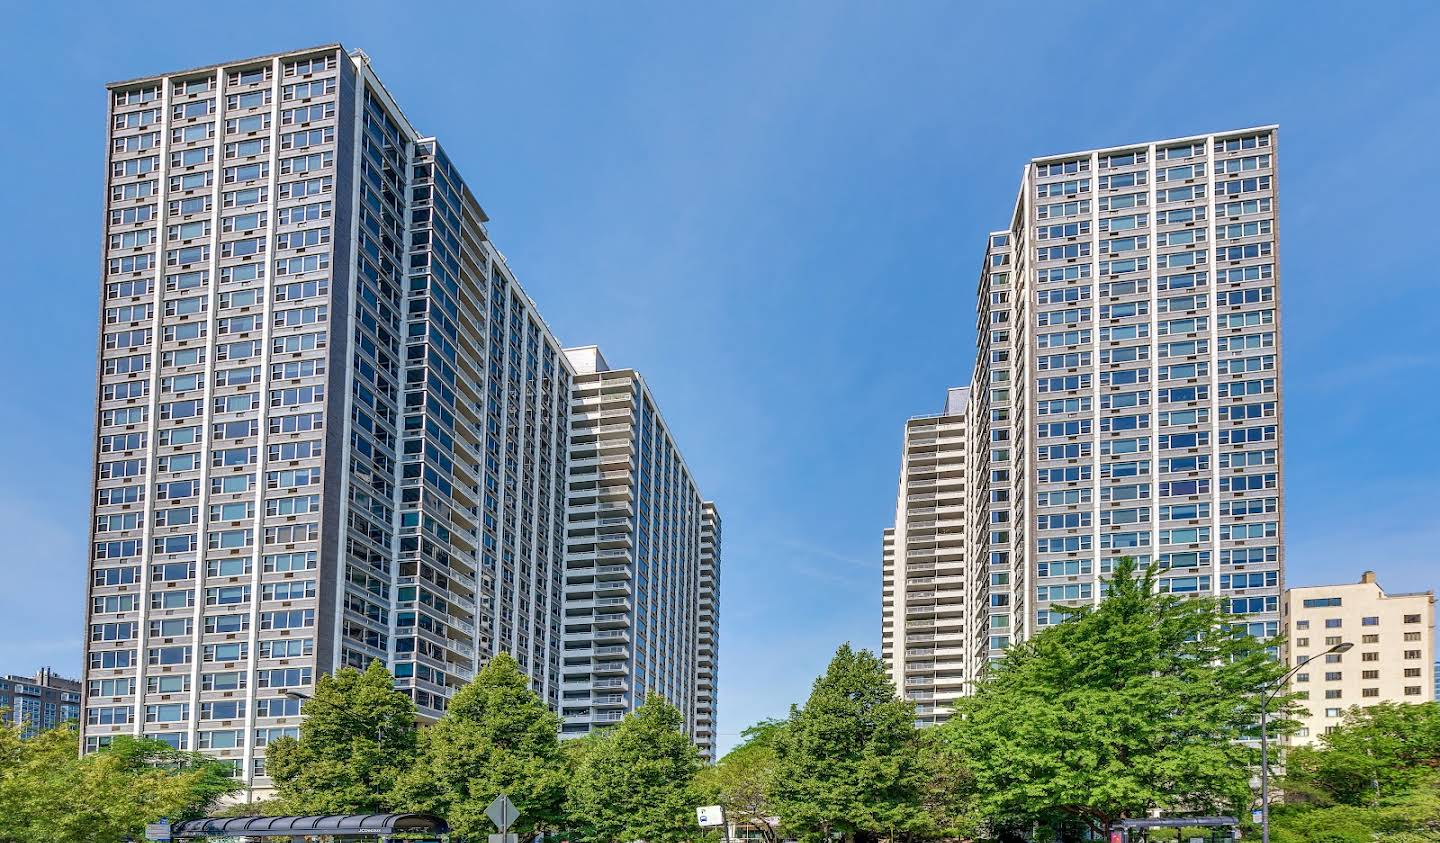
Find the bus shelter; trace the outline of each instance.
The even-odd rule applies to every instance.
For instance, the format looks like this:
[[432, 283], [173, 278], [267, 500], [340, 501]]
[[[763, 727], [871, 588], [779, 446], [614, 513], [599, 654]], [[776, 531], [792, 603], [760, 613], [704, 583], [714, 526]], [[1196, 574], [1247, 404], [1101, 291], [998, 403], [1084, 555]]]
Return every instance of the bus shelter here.
[[1231, 816], [1126, 819], [1110, 826], [1109, 843], [1130, 843], [1147, 840], [1149, 829], [1203, 829], [1206, 834], [1182, 839], [1179, 843], [1229, 843], [1240, 838], [1239, 824], [1236, 818]]
[[171, 840], [208, 840], [253, 841], [259, 843], [383, 843], [424, 840], [448, 841], [448, 826], [441, 818], [424, 814], [367, 814], [361, 815], [288, 816], [262, 817], [222, 817], [206, 818], [175, 823], [170, 829]]

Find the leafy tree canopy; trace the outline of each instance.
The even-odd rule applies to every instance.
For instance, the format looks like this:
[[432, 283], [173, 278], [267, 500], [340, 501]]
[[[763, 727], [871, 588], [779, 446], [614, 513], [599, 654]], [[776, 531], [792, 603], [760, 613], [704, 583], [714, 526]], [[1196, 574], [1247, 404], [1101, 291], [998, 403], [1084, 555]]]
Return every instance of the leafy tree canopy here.
[[363, 673], [348, 667], [318, 679], [312, 699], [304, 703], [300, 739], [282, 738], [271, 742], [266, 752], [267, 768], [275, 783], [280, 806], [286, 813], [307, 814], [386, 813], [397, 807], [392, 799], [402, 771], [412, 762], [416, 745], [414, 701], [394, 688], [393, 676], [376, 660]]
[[1409, 793], [1423, 781], [1434, 781], [1440, 772], [1440, 703], [1430, 702], [1419, 704], [1382, 703], [1363, 709], [1352, 709], [1340, 727], [1319, 737], [1317, 746], [1293, 748], [1286, 756], [1285, 791], [1304, 796], [1321, 805], [1378, 806], [1388, 800]]
[[913, 705], [898, 699], [881, 661], [869, 651], [852, 649], [847, 643], [839, 648], [824, 674], [816, 680], [804, 707], [792, 707], [787, 725], [778, 731], [774, 743], [778, 761], [771, 796], [786, 830], [803, 840], [816, 840], [837, 831], [852, 840], [928, 828], [933, 822], [920, 807], [925, 769], [917, 754], [919, 744], [913, 720]]
[[720, 759], [718, 763], [701, 771], [697, 784], [708, 802], [712, 801], [722, 806], [729, 821], [749, 825], [758, 830], [764, 840], [774, 843], [780, 839], [777, 818], [777, 809], [770, 796], [774, 787], [778, 763], [774, 742], [787, 723], [782, 720], [764, 720], [749, 727], [742, 732], [742, 742]]
[[130, 837], [141, 838], [145, 824], [166, 817], [175, 820], [204, 816], [220, 799], [240, 789], [228, 766], [196, 754], [180, 752], [161, 742], [121, 736], [105, 749], [80, 757], [78, 729], [67, 724], [22, 741], [18, 729], [0, 729], [0, 841], [7, 843], [110, 843]]
[[400, 776], [395, 803], [444, 816], [454, 832], [466, 839], [482, 840], [495, 829], [484, 810], [502, 792], [509, 796], [521, 813], [512, 830], [526, 837], [536, 830], [554, 829], [562, 822], [566, 771], [558, 742], [559, 720], [534, 691], [514, 659], [506, 653], [499, 653], [454, 697], [444, 717], [419, 733], [417, 757], [413, 766]]
[[695, 780], [702, 763], [697, 749], [682, 731], [684, 720], [681, 712], [655, 693], [618, 724], [587, 740], [573, 752], [578, 763], [570, 784], [568, 810], [573, 838], [596, 842], [644, 840], [653, 843], [677, 843], [694, 839], [698, 834], [694, 810], [701, 803]]
[[[1139, 572], [1129, 559], [1120, 561], [1108, 583], [1108, 597], [1098, 605], [1065, 610], [1066, 620], [1011, 648], [977, 684], [974, 695], [957, 700], [957, 716], [941, 728], [943, 737], [963, 756], [976, 788], [979, 810], [992, 822], [1081, 822], [1098, 833], [1114, 821], [1158, 809], [1175, 814], [1215, 811], [1244, 813], [1251, 799], [1250, 778], [1255, 753], [1240, 739], [1250, 737], [1258, 720], [1259, 691], [1279, 680], [1286, 667], [1266, 652], [1275, 642], [1258, 640], [1232, 628], [1219, 600], [1158, 593], [1154, 568]], [[1283, 712], [1290, 698], [1282, 696], [1274, 707]]]
[[1440, 779], [1433, 774], [1416, 782], [1412, 789], [1392, 796], [1380, 804], [1368, 807], [1340, 804], [1324, 807], [1305, 805], [1289, 805], [1272, 808], [1271, 843], [1440, 843]]

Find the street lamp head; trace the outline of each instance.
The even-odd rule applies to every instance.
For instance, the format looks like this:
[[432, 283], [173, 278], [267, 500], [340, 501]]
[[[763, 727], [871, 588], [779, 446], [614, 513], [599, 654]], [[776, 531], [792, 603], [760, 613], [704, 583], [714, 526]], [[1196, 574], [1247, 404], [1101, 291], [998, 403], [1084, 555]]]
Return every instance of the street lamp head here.
[[1353, 643], [1349, 642], [1343, 642], [1332, 647], [1328, 652], [1337, 654], [1344, 653], [1353, 648]]
[[283, 696], [293, 699], [305, 701], [312, 698], [308, 695], [299, 691], [291, 689], [283, 690]]

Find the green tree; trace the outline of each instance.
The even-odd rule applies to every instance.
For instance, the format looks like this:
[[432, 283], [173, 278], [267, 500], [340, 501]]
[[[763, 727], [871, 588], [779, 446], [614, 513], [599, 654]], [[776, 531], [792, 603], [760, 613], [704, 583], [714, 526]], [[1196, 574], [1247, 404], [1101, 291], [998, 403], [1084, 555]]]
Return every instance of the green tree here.
[[1321, 735], [1316, 746], [1295, 748], [1287, 753], [1284, 790], [1291, 795], [1301, 795], [1320, 805], [1378, 806], [1390, 799], [1408, 794], [1423, 781], [1433, 780], [1440, 767], [1440, 703], [1428, 702], [1419, 704], [1384, 703], [1350, 710], [1340, 727]]
[[501, 793], [507, 794], [521, 811], [513, 830], [527, 837], [536, 830], [555, 829], [562, 822], [566, 777], [558, 739], [559, 719], [533, 690], [513, 657], [500, 653], [454, 696], [444, 717], [419, 733], [417, 762], [400, 777], [395, 803], [446, 817], [452, 831], [466, 839], [483, 840], [494, 828], [484, 809]]
[[642, 705], [613, 727], [601, 732], [575, 751], [577, 766], [570, 784], [567, 806], [570, 830], [576, 839], [598, 843], [643, 840], [653, 843], [675, 843], [692, 840], [698, 835], [694, 810], [700, 803], [695, 780], [702, 764], [698, 751], [682, 731], [684, 719], [680, 711], [653, 692]]
[[267, 769], [275, 782], [279, 804], [287, 813], [306, 814], [384, 813], [397, 807], [392, 798], [401, 773], [414, 760], [416, 711], [412, 699], [394, 689], [393, 676], [376, 660], [363, 673], [348, 667], [317, 680], [312, 699], [304, 703], [299, 739], [283, 738], [273, 741], [266, 750]]
[[[1039, 822], [1055, 827], [1079, 822], [1098, 834], [1118, 819], [1141, 816], [1153, 809], [1176, 812], [1243, 811], [1251, 801], [1250, 777], [1256, 755], [1241, 739], [1251, 737], [1258, 719], [1258, 691], [1278, 680], [1286, 667], [1266, 651], [1274, 642], [1257, 640], [1233, 629], [1220, 601], [1159, 593], [1153, 567], [1138, 575], [1132, 560], [1121, 560], [1108, 583], [1109, 595], [1097, 606], [1063, 610], [1067, 620], [1011, 648], [977, 684], [975, 694], [957, 701], [957, 714], [940, 733], [962, 756], [975, 781], [979, 809], [992, 827]], [[1277, 710], [1283, 711], [1291, 698], [1281, 696]]]
[[849, 841], [903, 833], [924, 833], [934, 826], [922, 806], [925, 768], [918, 755], [919, 741], [913, 721], [913, 705], [898, 698], [881, 662], [870, 651], [854, 650], [847, 643], [838, 649], [824, 674], [817, 679], [803, 708], [792, 707], [788, 723], [774, 739], [778, 762], [771, 795], [785, 830], [801, 839], [816, 840], [838, 831]]
[[1387, 799], [1379, 805], [1363, 807], [1345, 804], [1317, 807], [1308, 804], [1278, 806], [1272, 809], [1271, 834], [1272, 843], [1440, 843], [1440, 779], [1432, 773], [1416, 782], [1412, 789]]
[[731, 750], [714, 765], [702, 769], [698, 780], [700, 789], [706, 801], [722, 805], [727, 820], [755, 828], [768, 843], [775, 843], [780, 839], [776, 808], [771, 799], [778, 763], [774, 745], [777, 736], [786, 725], [784, 720], [764, 720], [742, 731], [742, 742]]
[[196, 754], [180, 752], [161, 742], [118, 736], [110, 747], [80, 757], [78, 728], [67, 724], [22, 741], [16, 728], [0, 729], [0, 840], [4, 843], [110, 843], [130, 837], [142, 837], [144, 824], [166, 817], [177, 820], [202, 816], [223, 797], [241, 789], [230, 773], [230, 767]]
[[964, 756], [934, 728], [919, 730], [918, 760], [922, 768], [921, 803], [928, 825], [918, 823], [912, 828], [915, 836], [930, 838], [938, 837], [971, 839], [978, 835], [980, 820], [976, 812], [975, 795], [975, 781]]

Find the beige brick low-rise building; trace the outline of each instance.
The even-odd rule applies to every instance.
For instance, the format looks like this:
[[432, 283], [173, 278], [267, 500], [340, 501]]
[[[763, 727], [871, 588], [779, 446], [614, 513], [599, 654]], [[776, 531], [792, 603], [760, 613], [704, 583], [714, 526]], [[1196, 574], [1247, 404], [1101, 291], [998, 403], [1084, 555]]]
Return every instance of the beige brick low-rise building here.
[[1302, 727], [1291, 740], [1294, 745], [1307, 745], [1340, 723], [1348, 709], [1386, 702], [1419, 703], [1433, 699], [1435, 654], [1434, 591], [1388, 595], [1377, 583], [1374, 572], [1366, 571], [1358, 583], [1290, 588], [1285, 593], [1283, 610], [1289, 663], [1295, 665], [1342, 642], [1354, 645], [1348, 652], [1323, 655], [1295, 674], [1293, 689], [1305, 695], [1302, 704], [1308, 711], [1301, 719]]

